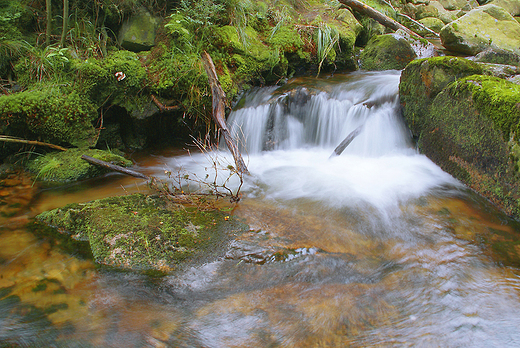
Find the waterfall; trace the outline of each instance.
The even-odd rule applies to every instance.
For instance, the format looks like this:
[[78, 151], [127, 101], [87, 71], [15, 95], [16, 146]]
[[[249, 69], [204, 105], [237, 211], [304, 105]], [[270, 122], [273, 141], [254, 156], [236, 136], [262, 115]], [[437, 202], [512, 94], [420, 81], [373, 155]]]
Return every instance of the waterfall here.
[[[386, 216], [389, 210], [398, 211], [400, 203], [429, 194], [438, 188], [453, 187], [460, 184], [414, 148], [409, 131], [405, 125], [401, 115], [398, 99], [399, 71], [358, 72], [327, 79], [303, 78], [296, 79], [281, 87], [255, 88], [244, 95], [228, 118], [228, 126], [238, 141], [247, 166], [252, 175], [245, 177], [245, 184], [240, 188], [245, 197], [263, 197], [280, 201], [302, 199], [321, 202], [326, 205], [338, 208], [347, 207], [364, 211], [368, 206]], [[235, 163], [223, 144], [218, 153], [194, 154], [165, 161], [175, 170], [180, 167], [187, 173], [196, 173], [199, 178], [207, 177], [209, 181], [239, 187], [238, 178], [230, 178], [224, 171]], [[363, 129], [341, 155], [331, 158], [334, 149], [354, 130], [361, 125]], [[220, 163], [223, 170], [211, 171], [213, 166], [207, 163], [207, 156], [213, 156], [212, 163]]]
[[333, 148], [359, 126], [363, 124], [363, 130], [347, 148], [346, 153], [364, 156], [380, 156], [392, 153], [410, 152], [412, 147], [409, 134], [401, 119], [397, 94], [400, 72], [395, 72], [355, 74], [329, 81], [329, 85], [323, 87], [308, 87], [309, 81], [291, 83], [280, 88], [269, 88], [261, 90], [255, 90], [244, 97], [237, 109], [232, 112], [228, 120], [233, 135], [238, 139], [243, 151], [253, 155], [268, 150], [291, 150], [316, 147], [323, 148]]

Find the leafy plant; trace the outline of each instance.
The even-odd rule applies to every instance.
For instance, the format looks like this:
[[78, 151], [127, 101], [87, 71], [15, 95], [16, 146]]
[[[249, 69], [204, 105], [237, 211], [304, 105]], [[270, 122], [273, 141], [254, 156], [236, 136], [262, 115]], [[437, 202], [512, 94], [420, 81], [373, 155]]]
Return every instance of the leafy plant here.
[[336, 29], [332, 28], [322, 22], [317, 28], [315, 38], [316, 43], [317, 57], [319, 62], [317, 76], [319, 76], [324, 61], [328, 58], [330, 53], [333, 52], [334, 46], [338, 44], [339, 40], [339, 33]]
[[52, 79], [56, 80], [60, 80], [60, 75], [68, 70], [70, 63], [67, 53], [68, 49], [51, 45], [42, 49], [29, 45], [25, 55], [21, 59], [16, 66], [16, 71], [18, 74], [24, 76], [19, 76], [22, 83], [29, 84], [32, 82], [39, 82]]

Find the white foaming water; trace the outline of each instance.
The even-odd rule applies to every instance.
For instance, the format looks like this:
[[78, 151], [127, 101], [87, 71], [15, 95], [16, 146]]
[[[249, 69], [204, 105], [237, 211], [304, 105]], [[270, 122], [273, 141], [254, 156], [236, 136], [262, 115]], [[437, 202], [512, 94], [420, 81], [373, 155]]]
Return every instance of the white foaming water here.
[[[401, 118], [397, 97], [400, 72], [389, 71], [378, 73], [355, 73], [326, 83], [324, 87], [319, 86], [319, 80], [310, 80], [310, 84], [319, 87], [306, 87], [302, 84], [257, 90], [246, 97], [242, 107], [231, 114], [227, 123], [235, 136], [240, 139], [244, 158], [253, 177], [247, 179], [242, 192], [254, 196], [260, 196], [280, 200], [287, 200], [304, 198], [321, 201], [337, 207], [367, 205], [382, 209], [397, 205], [404, 201], [422, 196], [441, 186], [457, 186], [459, 183], [424, 156], [417, 153], [411, 143], [410, 135]], [[188, 173], [193, 172], [203, 178], [209, 173], [209, 180], [215, 176], [208, 168], [207, 155], [193, 155], [189, 157], [177, 157], [169, 166], [177, 168], [181, 166]], [[340, 156], [329, 158], [336, 146], [358, 126], [364, 126], [361, 132]], [[218, 154], [220, 161], [226, 164], [233, 164], [232, 158], [225, 150]], [[238, 185], [238, 180], [232, 181], [229, 186]], [[224, 180], [227, 175], [219, 173]]]

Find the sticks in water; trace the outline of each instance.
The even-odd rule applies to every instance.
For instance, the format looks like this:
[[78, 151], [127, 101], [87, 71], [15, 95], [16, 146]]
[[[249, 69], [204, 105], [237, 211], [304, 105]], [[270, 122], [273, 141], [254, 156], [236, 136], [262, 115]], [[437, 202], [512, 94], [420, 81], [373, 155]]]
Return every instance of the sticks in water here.
[[329, 158], [329, 159], [336, 156], [339, 156], [346, 148], [359, 134], [362, 130], [364, 126], [364, 124], [362, 124], [362, 125], [358, 127], [353, 131], [336, 147], [334, 151]]
[[220, 85], [214, 64], [209, 54], [205, 50], [202, 54], [202, 61], [208, 77], [212, 92], [212, 100], [213, 110], [212, 114], [213, 118], [219, 127], [227, 146], [231, 152], [235, 161], [237, 171], [242, 174], [249, 174], [249, 172], [236, 143], [226, 125], [225, 118], [225, 93]]
[[150, 178], [146, 175], [126, 168], [106, 162], [86, 155], [82, 155], [81, 158], [86, 161], [92, 164], [111, 170], [135, 177], [144, 179], [149, 180]]

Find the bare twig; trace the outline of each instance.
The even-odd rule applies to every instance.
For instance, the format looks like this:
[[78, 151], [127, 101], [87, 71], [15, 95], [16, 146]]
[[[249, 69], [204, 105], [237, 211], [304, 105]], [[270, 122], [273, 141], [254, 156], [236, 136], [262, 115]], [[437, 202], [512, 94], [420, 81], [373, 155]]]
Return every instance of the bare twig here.
[[149, 180], [150, 178], [144, 174], [116, 165], [85, 155], [82, 155], [81, 158], [86, 161], [92, 164], [108, 169], [122, 173], [128, 175], [135, 177], [144, 179]]
[[417, 38], [423, 38], [413, 31], [404, 26], [398, 22], [367, 5], [360, 1], [356, 0], [337, 0], [341, 3], [345, 5], [374, 19], [384, 26], [389, 28], [395, 31], [401, 29], [408, 33], [411, 36]]
[[43, 142], [27, 140], [15, 137], [0, 135], [0, 141], [6, 142], [19, 143], [31, 145], [45, 146], [48, 147], [62, 151], [67, 151], [67, 148], [52, 144]]
[[166, 106], [159, 101], [156, 96], [152, 94], [151, 97], [152, 100], [156, 105], [159, 108], [160, 112], [170, 111], [178, 109], [179, 107], [178, 105], [172, 106]]

